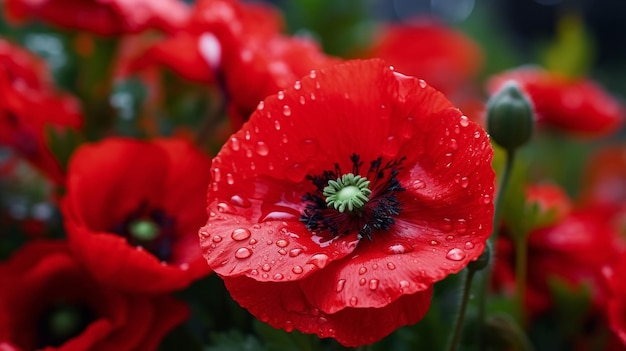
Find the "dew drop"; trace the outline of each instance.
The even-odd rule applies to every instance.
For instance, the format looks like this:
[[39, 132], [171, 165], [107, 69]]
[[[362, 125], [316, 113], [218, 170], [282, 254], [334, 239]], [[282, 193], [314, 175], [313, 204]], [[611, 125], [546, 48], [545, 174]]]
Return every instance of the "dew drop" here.
[[311, 264], [315, 266], [320, 269], [324, 268], [328, 263], [329, 262], [329, 258], [330, 257], [325, 254], [319, 253], [321, 254], [316, 254], [312, 256], [311, 257], [307, 262], [307, 264]]
[[483, 203], [486, 204], [490, 204], [491, 202], [491, 196], [487, 194], [483, 195]]
[[299, 101], [301, 105], [303, 105], [307, 102], [306, 101], [304, 96], [300, 96]]
[[390, 270], [394, 270], [396, 268], [394, 264], [392, 262], [388, 262], [387, 264], [387, 268]]
[[278, 92], [277, 95], [277, 96], [279, 100], [283, 100], [285, 96], [284, 91], [282, 91], [282, 90]]
[[221, 172], [219, 168], [214, 168], [212, 169], [213, 177], [213, 181], [215, 182], [219, 182], [221, 179]]
[[297, 265], [292, 268], [292, 272], [295, 274], [301, 274], [303, 272], [303, 268], [301, 266]]
[[294, 328], [293, 322], [289, 321], [285, 321], [285, 323], [284, 328], [286, 332], [291, 332], [295, 329]]
[[269, 277], [270, 276], [266, 273], [264, 273], [260, 276], [264, 279], [268, 279]]
[[288, 252], [284, 249], [279, 249], [278, 252], [280, 255], [286, 255], [287, 253]]
[[355, 296], [354, 296], [350, 298], [349, 303], [350, 305], [354, 307], [355, 306], [358, 304], [358, 298]]
[[337, 293], [341, 292], [344, 288], [346, 280], [345, 279], [341, 279], [337, 281], [336, 290]]
[[316, 100], [316, 97], [314, 93], [312, 91], [310, 94], [310, 99], [312, 100]]
[[365, 278], [361, 278], [359, 281], [359, 285], [363, 286], [364, 285], [366, 284], [367, 280]]
[[459, 183], [462, 188], [467, 188], [469, 184], [469, 181], [467, 177], [463, 177], [459, 179]]
[[466, 232], [467, 230], [467, 223], [465, 219], [458, 219], [457, 221], [456, 228], [456, 232], [460, 234], [462, 234]]
[[249, 130], [246, 130], [244, 134], [244, 139], [248, 141], [251, 140], [251, 134]]
[[287, 240], [281, 239], [276, 241], [276, 245], [281, 248], [283, 248], [287, 246], [289, 242]]
[[457, 248], [453, 248], [446, 254], [446, 258], [450, 260], [456, 261], [460, 261], [464, 259], [466, 257], [466, 253], [462, 250]]
[[444, 232], [448, 232], [451, 231], [452, 227], [452, 223], [451, 219], [447, 218], [444, 218], [443, 221], [443, 225], [442, 229]]
[[283, 134], [281, 138], [281, 142], [284, 144], [287, 144], [288, 142], [288, 136], [285, 134]]
[[457, 150], [458, 148], [458, 143], [456, 139], [452, 138], [453, 139], [450, 139], [449, 143], [449, 147], [453, 150]]
[[463, 127], [467, 127], [469, 124], [469, 120], [467, 116], [463, 115], [460, 120], [460, 125]]
[[367, 268], [365, 267], [361, 267], [358, 272], [360, 274], [358, 275], [362, 275], [365, 274], [367, 272]]
[[230, 148], [234, 151], [239, 151], [241, 146], [239, 139], [235, 137], [231, 137], [230, 140], [230, 145], [229, 143]]
[[229, 185], [233, 185], [235, 181], [234, 182], [234, 177], [231, 173], [227, 173], [226, 176], [226, 180]]
[[250, 271], [250, 275], [256, 276], [259, 273], [258, 270], [254, 269]]
[[274, 280], [282, 280], [284, 278], [283, 274], [279, 273], [276, 273], [273, 277]]
[[390, 244], [384, 251], [388, 254], [402, 254], [407, 253], [413, 251], [414, 248], [410, 244], [402, 242], [397, 242]]
[[239, 248], [235, 253], [235, 257], [238, 259], [244, 259], [250, 257], [252, 254], [252, 250], [248, 248], [242, 247], [243, 248]]
[[300, 255], [304, 250], [301, 248], [294, 248], [289, 251], [289, 256], [292, 257], [296, 257]]
[[279, 121], [277, 120], [275, 120], [274, 125], [275, 128], [278, 132], [281, 128], [281, 126]]
[[420, 79], [419, 80], [419, 84], [421, 88], [426, 88], [427, 84], [424, 80]]
[[324, 324], [328, 322], [328, 319], [322, 316], [321, 315], [318, 319], [317, 317], [317, 323], [321, 325], [322, 324]]
[[289, 106], [288, 105], [284, 105], [283, 108], [283, 115], [287, 117], [291, 115], [291, 110]]
[[264, 101], [260, 101], [257, 106], [257, 110], [261, 111], [262, 110], [264, 109]]
[[271, 266], [267, 263], [266, 263], [262, 265], [261, 269], [265, 272], [267, 272], [271, 270]]
[[434, 240], [431, 240], [430, 244], [433, 246], [435, 246], [439, 244], [439, 242]]
[[245, 228], [239, 228], [234, 230], [231, 234], [231, 238], [236, 241], [240, 241], [248, 239], [251, 235], [251, 231]]
[[317, 75], [317, 74], [315, 70], [311, 70], [309, 74], [309, 75], [311, 79], [315, 79]]
[[448, 235], [447, 237], [446, 235], [446, 240], [449, 241], [450, 241], [454, 239], [454, 236], [452, 235]]
[[251, 202], [245, 197], [238, 195], [232, 195], [230, 199], [230, 203], [236, 206], [244, 208], [248, 208], [251, 206]]
[[249, 245], [255, 245], [258, 241], [255, 239], [253, 238], [249, 240]]
[[475, 131], [474, 133], [474, 137], [475, 139], [479, 139], [481, 135], [479, 131]]
[[218, 243], [222, 241], [222, 237], [218, 235], [216, 235], [212, 237], [212, 241], [215, 243]]
[[315, 84], [316, 89], [320, 89], [321, 87], [320, 82], [318, 81], [316, 81]]
[[265, 142], [261, 141], [259, 141], [258, 143], [257, 141], [256, 147], [255, 149], [257, 154], [261, 156], [267, 156], [269, 152], [269, 148]]
[[237, 212], [233, 205], [229, 204], [231, 203], [224, 202], [220, 202], [217, 204], [217, 208], [218, 212], [223, 213], [229, 213], [233, 214]]
[[474, 243], [468, 241], [468, 242], [465, 243], [465, 248], [469, 250], [473, 249], [475, 245], [474, 244]]
[[294, 84], [294, 89], [296, 90], [300, 90], [301, 88], [301, 83], [300, 81], [296, 81]]
[[409, 282], [405, 280], [401, 280], [399, 283], [400, 291], [402, 292], [407, 288], [408, 288], [410, 284]]
[[426, 186], [425, 182], [419, 179], [418, 179], [414, 181], [413, 182], [413, 187], [416, 189], [422, 189], [426, 187]]
[[375, 279], [373, 279], [369, 281], [369, 285], [368, 285], [370, 290], [374, 290], [378, 288], [379, 284], [379, 280]]

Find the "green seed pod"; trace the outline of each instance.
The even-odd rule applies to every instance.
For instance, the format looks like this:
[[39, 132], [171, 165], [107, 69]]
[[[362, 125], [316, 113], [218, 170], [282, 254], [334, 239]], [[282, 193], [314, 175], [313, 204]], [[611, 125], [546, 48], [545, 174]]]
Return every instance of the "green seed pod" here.
[[525, 144], [530, 138], [532, 134], [534, 123], [534, 115], [533, 106], [531, 102], [515, 81], [509, 81], [495, 94], [491, 97], [487, 103], [487, 130], [493, 140], [502, 147], [508, 150], [513, 150]]

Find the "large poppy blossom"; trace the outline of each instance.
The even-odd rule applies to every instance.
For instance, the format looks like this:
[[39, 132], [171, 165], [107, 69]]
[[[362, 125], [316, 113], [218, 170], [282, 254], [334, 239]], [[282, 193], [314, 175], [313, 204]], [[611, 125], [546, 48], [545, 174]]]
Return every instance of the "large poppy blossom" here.
[[172, 291], [186, 287], [194, 280], [209, 273], [198, 246], [196, 230], [206, 220], [205, 197], [198, 190], [206, 189], [210, 178], [210, 159], [185, 141], [164, 139], [148, 143], [125, 139], [112, 138], [98, 143], [83, 146], [77, 150], [70, 161], [68, 176], [67, 194], [63, 201], [62, 209], [70, 243], [76, 254], [97, 279], [104, 283], [129, 291], [154, 292]]
[[64, 172], [58, 161], [48, 147], [46, 137], [47, 128], [53, 132], [59, 132], [67, 128], [76, 129], [82, 125], [82, 117], [78, 100], [70, 95], [57, 92], [44, 61], [23, 49], [8, 42], [0, 39], [0, 93], [2, 97], [0, 101], [0, 144], [10, 147], [44, 173], [54, 182], [59, 185], [64, 184]]
[[448, 94], [456, 91], [477, 74], [482, 65], [483, 59], [481, 49], [473, 40], [462, 33], [446, 26], [434, 19], [420, 18], [407, 23], [388, 25], [379, 31], [368, 53], [369, 57], [380, 57], [395, 67], [398, 72], [421, 78], [434, 87]]
[[185, 305], [169, 296], [159, 295], [142, 295], [126, 294], [94, 281], [80, 261], [74, 257], [65, 242], [53, 242], [35, 241], [24, 246], [0, 267], [0, 350], [27, 350], [93, 351], [100, 350], [155, 350], [161, 340], [170, 330], [188, 317], [188, 310]]
[[535, 67], [522, 67], [493, 76], [488, 83], [488, 91], [495, 94], [509, 79], [517, 82], [522, 90], [526, 92], [533, 103], [537, 117], [539, 123], [579, 135], [594, 136], [601, 136], [609, 134], [619, 129], [624, 121], [624, 109], [620, 102], [610, 95], [601, 87], [592, 81], [580, 78], [569, 78], [555, 72], [549, 72]]
[[15, 21], [25, 21], [35, 19], [41, 20], [64, 28], [88, 31], [99, 35], [110, 36], [123, 34], [136, 33], [149, 28], [154, 28], [168, 32], [172, 32], [178, 29], [186, 19], [188, 15], [188, 7], [183, 1], [175, 0], [161, 0], [157, 1], [147, 0], [118, 0], [108, 1], [86, 0], [45, 0], [41, 1], [7, 0], [4, 4], [4, 8], [9, 18]]
[[427, 311], [434, 282], [460, 270], [481, 254], [491, 230], [494, 174], [491, 168], [492, 151], [486, 133], [467, 118], [442, 95], [423, 81], [396, 73], [381, 60], [354, 61], [311, 72], [291, 87], [264, 100], [240, 131], [233, 135], [213, 160], [212, 179], [208, 194], [208, 223], [199, 233], [207, 262], [223, 279], [233, 298], [261, 320], [275, 327], [332, 337], [346, 345], [361, 345], [379, 340], [400, 326], [418, 322]]

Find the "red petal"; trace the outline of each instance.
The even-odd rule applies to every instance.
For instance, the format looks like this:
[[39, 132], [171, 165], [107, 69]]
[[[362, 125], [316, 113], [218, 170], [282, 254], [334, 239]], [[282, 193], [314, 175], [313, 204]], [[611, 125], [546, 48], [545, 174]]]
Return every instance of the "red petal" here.
[[[324, 313], [312, 303], [306, 299], [306, 290], [297, 282], [275, 283], [263, 283], [244, 277], [224, 278], [226, 285], [234, 299], [258, 318], [276, 328], [280, 328], [290, 331], [296, 329], [306, 333], [314, 333], [323, 338], [332, 337], [346, 346], [356, 346], [370, 344], [383, 338], [401, 326], [413, 324], [422, 319], [428, 310], [432, 293], [432, 288], [410, 295], [406, 295], [382, 308], [348, 308], [333, 314]], [[325, 293], [334, 294], [333, 290]], [[355, 302], [359, 299], [354, 297]]]

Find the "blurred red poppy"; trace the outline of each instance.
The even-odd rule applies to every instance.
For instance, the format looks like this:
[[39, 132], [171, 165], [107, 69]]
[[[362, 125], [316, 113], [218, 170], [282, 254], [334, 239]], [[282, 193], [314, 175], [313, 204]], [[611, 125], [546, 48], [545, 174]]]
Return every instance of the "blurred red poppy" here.
[[140, 32], [146, 29], [157, 29], [167, 32], [172, 32], [176, 30], [184, 23], [187, 18], [189, 10], [185, 2], [178, 0], [161, 0], [157, 1], [147, 0], [112, 0], [108, 1], [86, 0], [46, 0], [38, 1], [16, 0], [5, 0], [4, 6], [5, 13], [10, 20], [21, 22], [33, 20], [39, 20], [67, 29], [88, 31], [103, 36], [110, 36]]
[[0, 39], [0, 93], [2, 97], [0, 101], [0, 143], [10, 147], [40, 170], [54, 182], [58, 185], [64, 184], [64, 172], [60, 164], [48, 147], [46, 133], [61, 133], [65, 128], [78, 129], [82, 123], [82, 117], [78, 100], [69, 94], [63, 94], [56, 91], [44, 61], [27, 51], [4, 40]]
[[264, 100], [242, 129], [234, 134], [214, 159], [208, 198], [209, 221], [200, 231], [201, 243], [208, 263], [224, 280], [234, 299], [260, 319], [275, 327], [335, 338], [344, 345], [361, 345], [379, 340], [401, 326], [416, 323], [427, 311], [434, 282], [460, 270], [481, 254], [491, 230], [494, 174], [490, 164], [493, 153], [486, 133], [466, 117], [438, 92], [423, 81], [396, 73], [380, 60], [350, 62], [311, 72], [291, 87]]
[[580, 78], [569, 78], [554, 72], [549, 72], [535, 67], [523, 67], [502, 73], [491, 78], [488, 83], [488, 89], [491, 94], [498, 91], [503, 84], [510, 80], [515, 80], [528, 95], [532, 101], [537, 115], [537, 122], [549, 126], [568, 132], [583, 136], [600, 137], [617, 131], [622, 125], [624, 121], [624, 108], [619, 102], [598, 85], [591, 81]]
[[621, 341], [626, 347], [626, 283], [623, 278], [626, 274], [626, 256], [622, 256], [620, 260], [613, 266], [605, 270], [605, 272], [609, 288], [609, 298], [606, 307], [610, 328]]
[[61, 350], [65, 351], [128, 350], [156, 350], [161, 340], [170, 330], [188, 317], [188, 310], [184, 304], [165, 295], [133, 295], [123, 293], [94, 281], [80, 261], [76, 260], [64, 242], [34, 241], [24, 246], [7, 261], [0, 265], [0, 338], [0, 350]]
[[70, 243], [77, 256], [101, 283], [129, 291], [148, 292], [163, 292], [181, 289], [210, 272], [198, 247], [197, 230], [206, 219], [205, 198], [198, 190], [206, 188], [210, 179], [211, 160], [186, 141], [161, 139], [153, 142], [141, 142], [128, 139], [110, 138], [98, 143], [85, 145], [78, 149], [72, 158], [69, 165], [67, 194], [63, 201], [62, 209]]
[[380, 30], [367, 54], [370, 57], [379, 57], [394, 66], [396, 71], [425, 80], [430, 85], [440, 90], [446, 94], [453, 94], [475, 77], [482, 66], [483, 57], [480, 47], [470, 38], [461, 32], [446, 26], [435, 19], [423, 18], [418, 18], [409, 22], [400, 24], [390, 24]]

